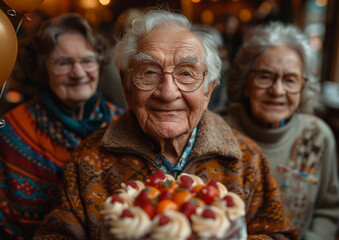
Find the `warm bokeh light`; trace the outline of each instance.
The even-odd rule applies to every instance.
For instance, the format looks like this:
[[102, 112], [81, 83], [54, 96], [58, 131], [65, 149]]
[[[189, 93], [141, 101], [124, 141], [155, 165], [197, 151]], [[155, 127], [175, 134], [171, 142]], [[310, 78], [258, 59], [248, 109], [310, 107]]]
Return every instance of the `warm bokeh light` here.
[[80, 0], [79, 3], [82, 8], [87, 9], [92, 9], [98, 7], [98, 3], [100, 3], [96, 0]]
[[111, 1], [109, 0], [99, 0], [100, 4], [105, 6], [109, 4], [110, 4]]
[[240, 21], [245, 22], [247, 22], [251, 20], [252, 16], [251, 12], [249, 11], [251, 10], [246, 9], [242, 9], [239, 13], [239, 17]]
[[21, 93], [17, 91], [13, 90], [9, 91], [8, 91], [6, 95], [6, 100], [11, 103], [18, 103], [22, 101], [23, 99], [23, 97]]
[[263, 14], [268, 14], [272, 9], [272, 7], [270, 3], [265, 1], [266, 2], [261, 3], [259, 8], [261, 12], [265, 13]]
[[212, 24], [214, 20], [214, 13], [210, 10], [206, 9], [208, 10], [204, 10], [201, 14], [201, 21], [206, 24]]
[[194, 4], [190, 1], [192, 0], [180, 0], [182, 8], [182, 13], [190, 19], [192, 19], [193, 13], [193, 6]]
[[190, 0], [194, 3], [198, 3], [202, 0]]
[[316, 5], [320, 7], [325, 7], [327, 5], [328, 1], [326, 0], [316, 0]]

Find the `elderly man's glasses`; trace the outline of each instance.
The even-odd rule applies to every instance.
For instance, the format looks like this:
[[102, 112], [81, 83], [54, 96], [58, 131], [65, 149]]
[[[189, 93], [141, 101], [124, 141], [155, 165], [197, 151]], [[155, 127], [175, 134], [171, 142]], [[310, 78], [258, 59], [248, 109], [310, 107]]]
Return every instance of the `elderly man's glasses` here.
[[80, 59], [74, 59], [70, 57], [59, 57], [52, 60], [51, 61], [52, 65], [52, 69], [55, 74], [59, 74], [60, 75], [69, 73], [73, 68], [75, 63], [79, 63], [85, 71], [93, 71], [97, 70], [99, 66], [98, 61], [98, 57], [96, 56], [87, 56]]
[[180, 63], [175, 66], [172, 72], [164, 72], [163, 68], [160, 64], [156, 62], [146, 61], [139, 61], [133, 63], [131, 68], [128, 69], [131, 73], [134, 84], [141, 90], [152, 90], [159, 86], [159, 85], [163, 79], [165, 74], [171, 74], [176, 85], [179, 89], [185, 92], [192, 92], [198, 89], [202, 84], [206, 73], [199, 64], [198, 62], [190, 63]]
[[[275, 73], [265, 70], [253, 70], [251, 73], [253, 78], [253, 82], [256, 87], [259, 88], [267, 89], [272, 87], [280, 77], [279, 74]], [[299, 75], [295, 74], [287, 74], [282, 76], [282, 84], [285, 90], [290, 93], [297, 93], [301, 91], [302, 90], [307, 79]]]

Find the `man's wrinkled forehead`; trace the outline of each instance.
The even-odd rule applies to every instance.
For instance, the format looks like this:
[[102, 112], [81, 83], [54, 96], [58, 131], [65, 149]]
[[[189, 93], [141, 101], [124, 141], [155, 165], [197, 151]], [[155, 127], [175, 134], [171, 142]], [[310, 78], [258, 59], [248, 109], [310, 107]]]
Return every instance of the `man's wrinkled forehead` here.
[[198, 59], [194, 61], [202, 61], [204, 53], [204, 48], [199, 38], [193, 33], [189, 30], [181, 26], [175, 26], [164, 24], [155, 27], [138, 41], [137, 52], [146, 54], [164, 63], [176, 64], [180, 61], [184, 61], [188, 60], [191, 61], [193, 57]]
[[[160, 59], [156, 59], [158, 58], [154, 56], [154, 57], [144, 53], [141, 52], [131, 57], [131, 62], [137, 61], [138, 62], [155, 62], [159, 64], [161, 64], [161, 63]], [[199, 60], [197, 56], [187, 56], [179, 59], [178, 63], [195, 63], [199, 62]]]

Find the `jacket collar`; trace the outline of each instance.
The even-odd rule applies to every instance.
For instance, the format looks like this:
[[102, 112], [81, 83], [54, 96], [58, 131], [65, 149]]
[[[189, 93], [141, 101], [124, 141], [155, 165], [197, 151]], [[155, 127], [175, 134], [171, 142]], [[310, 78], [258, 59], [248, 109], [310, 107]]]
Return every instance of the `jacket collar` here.
[[[240, 158], [242, 154], [238, 146], [238, 143], [231, 129], [221, 117], [216, 114], [209, 111], [206, 111], [202, 116], [198, 126], [198, 130], [195, 145], [191, 152], [190, 158], [208, 155], [218, 156], [217, 155], [236, 158]], [[102, 145], [116, 152], [137, 152], [138, 154], [145, 155], [155, 161], [154, 155], [152, 152], [151, 144], [146, 134], [142, 131], [134, 114], [132, 111], [128, 110], [125, 114], [120, 117], [117, 121], [111, 123], [108, 127], [102, 139]]]

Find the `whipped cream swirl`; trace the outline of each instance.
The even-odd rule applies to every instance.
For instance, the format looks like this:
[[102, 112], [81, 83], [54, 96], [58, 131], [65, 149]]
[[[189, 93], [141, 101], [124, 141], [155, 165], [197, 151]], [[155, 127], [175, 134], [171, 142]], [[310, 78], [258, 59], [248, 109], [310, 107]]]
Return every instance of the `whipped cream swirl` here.
[[174, 211], [168, 211], [163, 214], [168, 217], [170, 220], [167, 224], [163, 225], [159, 225], [158, 223], [161, 216], [162, 215], [157, 215], [153, 220], [151, 238], [155, 240], [172, 239], [181, 240], [185, 240], [192, 234], [191, 229], [189, 221], [186, 217], [185, 215], [180, 212]]
[[140, 238], [144, 236], [149, 232], [151, 225], [151, 221], [148, 215], [141, 208], [137, 207], [130, 207], [129, 209], [131, 213], [132, 213], [134, 217], [133, 218], [127, 217], [115, 219], [108, 222], [109, 226], [108, 227], [108, 232], [116, 239], [136, 239]]
[[104, 220], [107, 221], [105, 220], [115, 219], [119, 217], [124, 209], [128, 207], [128, 204], [124, 202], [122, 203], [117, 201], [113, 203], [111, 202], [112, 198], [112, 196], [109, 196], [102, 204], [102, 209], [100, 212], [102, 215]]
[[126, 183], [121, 183], [121, 187], [123, 188], [117, 190], [117, 193], [120, 198], [130, 206], [132, 206], [135, 199], [142, 189], [146, 188], [145, 187], [144, 183], [138, 180], [133, 181], [137, 184], [137, 188], [134, 188], [129, 185], [124, 184]]
[[227, 188], [222, 183], [218, 182], [217, 181], [217, 185], [220, 193], [219, 196], [219, 198], [223, 198], [228, 192]]
[[169, 174], [165, 174], [165, 180], [167, 180], [175, 182], [175, 178], [171, 175]]
[[245, 205], [244, 201], [240, 198], [240, 196], [232, 192], [228, 192], [227, 196], [228, 195], [230, 195], [232, 197], [234, 205], [233, 207], [227, 207], [226, 209], [226, 213], [229, 218], [229, 219], [234, 220], [245, 215]]
[[[204, 238], [212, 238], [210, 237], [220, 238], [224, 237], [226, 233], [230, 226], [230, 223], [225, 214], [225, 213], [218, 208], [213, 206], [202, 206], [204, 207], [197, 208], [195, 214], [191, 216], [192, 226], [193, 230], [199, 237]], [[205, 208], [209, 208], [213, 211], [215, 215], [215, 219], [207, 218], [203, 218], [202, 214]]]
[[236, 194], [232, 192], [229, 192], [225, 195], [229, 195], [232, 198], [233, 202], [233, 206], [231, 207], [227, 207], [227, 203], [226, 200], [220, 199], [218, 199], [211, 203], [211, 205], [212, 205], [219, 208], [220, 209], [224, 212], [225, 212], [229, 219], [233, 221], [234, 220], [245, 215], [245, 205], [242, 199]]

